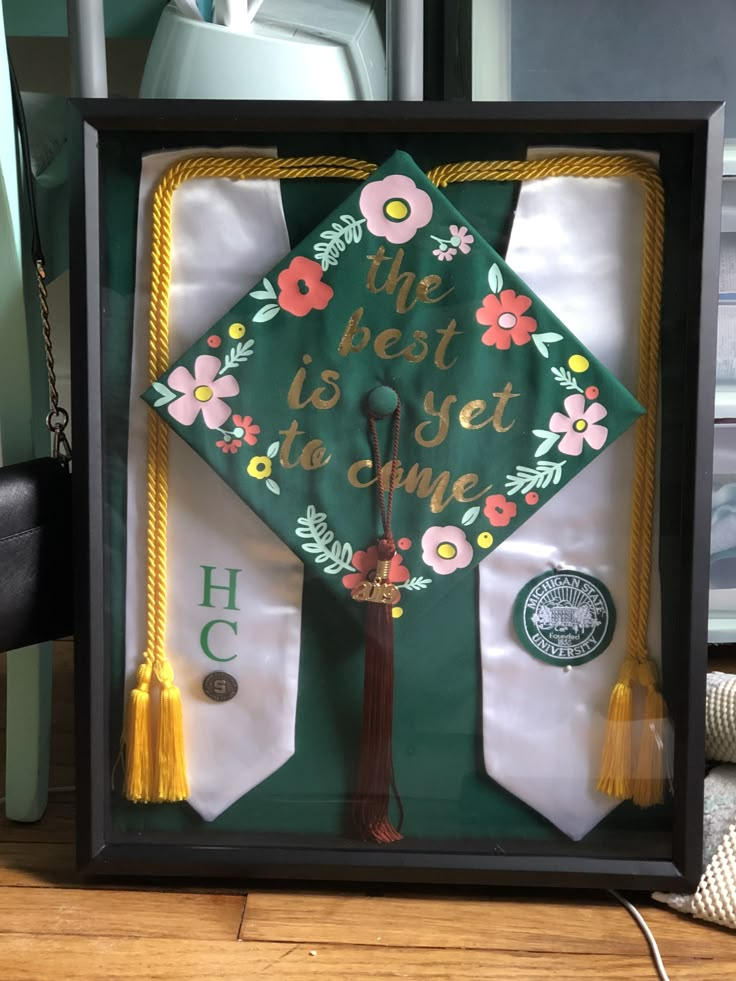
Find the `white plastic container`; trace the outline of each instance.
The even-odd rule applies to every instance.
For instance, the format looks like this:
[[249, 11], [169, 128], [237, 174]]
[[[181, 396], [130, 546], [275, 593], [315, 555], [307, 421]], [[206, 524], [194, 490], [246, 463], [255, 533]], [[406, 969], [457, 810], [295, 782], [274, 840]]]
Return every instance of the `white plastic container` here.
[[236, 32], [229, 28], [185, 17], [171, 3], [164, 9], [151, 44], [140, 91], [141, 97], [199, 99], [374, 100], [387, 98], [385, 47], [375, 0], [264, 0], [247, 34]]

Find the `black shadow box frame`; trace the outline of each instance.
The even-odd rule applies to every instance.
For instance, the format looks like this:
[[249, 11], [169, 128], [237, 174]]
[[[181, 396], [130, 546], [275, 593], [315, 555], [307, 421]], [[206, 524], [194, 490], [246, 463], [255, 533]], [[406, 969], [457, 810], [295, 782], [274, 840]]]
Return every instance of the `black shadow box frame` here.
[[[78, 101], [72, 104], [74, 139], [72, 174], [72, 281], [77, 619], [76, 664], [78, 803], [78, 861], [81, 872], [95, 876], [202, 876], [392, 882], [682, 889], [695, 885], [701, 872], [708, 555], [723, 110], [717, 103], [652, 104], [355, 104]], [[120, 668], [113, 655], [122, 627], [122, 612], [112, 606], [110, 575], [110, 516], [124, 492], [111, 484], [105, 460], [116, 437], [104, 420], [113, 392], [108, 372], [110, 336], [131, 326], [131, 295], [114, 280], [114, 266], [135, 251], [135, 201], [110, 234], [110, 197], [128, 179], [134, 187], [144, 153], [193, 146], [259, 145], [276, 141], [281, 155], [339, 154], [380, 161], [398, 146], [434, 158], [436, 163], [465, 159], [523, 158], [532, 145], [635, 150], [658, 153], [666, 198], [662, 356], [663, 397], [660, 565], [664, 610], [662, 629], [666, 691], [675, 731], [673, 797], [656, 820], [631, 818], [626, 828], [597, 829], [579, 844], [555, 836], [524, 842], [509, 834], [485, 839], [415, 839], [387, 849], [336, 836], [235, 831], [118, 829], [113, 818], [117, 794], [110, 788], [121, 713]]]

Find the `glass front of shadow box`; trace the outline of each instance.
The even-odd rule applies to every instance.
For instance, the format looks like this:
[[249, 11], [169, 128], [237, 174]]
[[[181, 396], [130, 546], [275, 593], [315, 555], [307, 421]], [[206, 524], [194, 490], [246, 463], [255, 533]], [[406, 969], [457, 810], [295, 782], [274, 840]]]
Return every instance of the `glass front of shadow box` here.
[[736, 639], [736, 534], [736, 459], [736, 424], [717, 423], [715, 427], [711, 532], [710, 584], [709, 609], [709, 640], [713, 643], [733, 643]]
[[709, 611], [709, 642], [714, 643], [733, 643], [736, 639], [736, 571], [730, 539], [731, 511], [731, 496], [736, 490], [736, 426], [732, 422], [736, 417], [736, 177], [726, 176], [723, 181], [720, 253], [718, 323], [713, 478]]
[[[639, 382], [640, 297], [653, 283], [642, 261], [645, 193], [640, 179], [451, 182], [440, 191], [425, 174], [452, 159], [525, 159], [544, 138], [457, 136], [451, 148], [428, 136], [255, 135], [245, 148], [230, 138], [152, 148], [144, 136], [106, 137], [100, 149], [104, 330], [102, 338], [105, 601], [110, 671], [111, 840], [131, 840], [142, 832], [202, 843], [269, 834], [335, 846], [361, 841], [445, 848], [573, 849], [578, 854], [671, 855], [672, 796], [645, 808], [598, 790], [611, 692], [629, 663], [632, 610], [637, 610], [652, 656], [638, 676], [653, 687], [661, 654], [665, 695], [686, 653], [676, 639], [686, 615], [671, 598], [682, 594], [685, 572], [667, 560], [667, 549], [680, 549], [679, 506], [691, 491], [681, 436], [687, 416], [682, 298], [687, 202], [672, 193], [667, 222], [661, 435], [649, 458], [661, 458], [663, 495], [656, 512], [673, 532], [632, 524], [637, 434], [657, 403]], [[139, 694], [159, 690], [165, 727], [175, 699], [172, 678], [181, 695], [187, 787], [153, 734], [159, 769], [135, 768]], [[252, 179], [242, 155], [286, 158], [326, 152], [368, 158], [379, 166], [301, 179]], [[631, 764], [620, 777], [631, 793], [642, 734], [633, 722]], [[591, 145], [625, 151], [651, 148], [641, 134], [623, 146], [601, 134]], [[675, 192], [686, 179], [671, 154], [660, 176]], [[653, 571], [632, 591], [628, 573], [633, 554]], [[116, 764], [126, 705], [128, 711], [124, 767]], [[656, 738], [670, 748], [667, 725], [656, 722]]]
[[716, 373], [717, 384], [716, 417], [736, 415], [736, 320], [736, 177], [728, 176], [723, 178], [722, 199], [720, 262], [719, 273], [718, 341], [717, 348]]

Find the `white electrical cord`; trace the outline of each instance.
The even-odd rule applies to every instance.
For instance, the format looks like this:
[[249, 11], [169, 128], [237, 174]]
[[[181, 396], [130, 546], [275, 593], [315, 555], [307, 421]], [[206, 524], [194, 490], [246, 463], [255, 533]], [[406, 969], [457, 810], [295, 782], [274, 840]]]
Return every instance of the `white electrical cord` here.
[[638, 909], [615, 890], [607, 890], [610, 894], [623, 905], [638, 924], [649, 946], [656, 971], [660, 981], [670, 981], [669, 977], [664, 966], [660, 952], [657, 943], [651, 930]]

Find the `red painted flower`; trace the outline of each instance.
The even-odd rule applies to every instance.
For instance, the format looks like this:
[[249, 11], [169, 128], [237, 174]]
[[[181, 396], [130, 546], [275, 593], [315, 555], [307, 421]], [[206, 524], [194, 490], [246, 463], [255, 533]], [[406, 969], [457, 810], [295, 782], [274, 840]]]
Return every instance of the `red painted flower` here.
[[517, 506], [514, 502], [508, 501], [504, 495], [500, 494], [495, 494], [488, 497], [485, 502], [484, 513], [493, 527], [506, 527], [517, 514]]
[[228, 440], [219, 440], [215, 443], [225, 454], [230, 453], [236, 453], [242, 445], [242, 441], [236, 438], [232, 438]]
[[322, 281], [323, 271], [320, 264], [303, 256], [296, 256], [289, 266], [278, 275], [278, 283], [280, 290], [277, 302], [285, 311], [302, 318], [315, 309], [324, 310], [334, 295], [333, 289]]
[[500, 297], [490, 293], [484, 298], [482, 308], [476, 311], [476, 318], [479, 323], [489, 327], [480, 340], [488, 346], [495, 346], [500, 350], [509, 350], [512, 342], [520, 346], [529, 342], [537, 327], [536, 320], [523, 314], [530, 308], [532, 302], [529, 297], [516, 294], [512, 289], [502, 290]]
[[[354, 573], [349, 573], [342, 578], [342, 584], [350, 590], [365, 580], [373, 579], [378, 560], [376, 546], [370, 546], [367, 550], [354, 552], [352, 563], [358, 571]], [[397, 585], [406, 582], [410, 577], [410, 572], [403, 564], [403, 557], [397, 553], [391, 560], [389, 581]]]
[[260, 426], [253, 424], [253, 420], [251, 416], [242, 416], [233, 414], [232, 421], [237, 430], [236, 435], [242, 438], [246, 444], [253, 446], [257, 443], [257, 435], [261, 432]]

